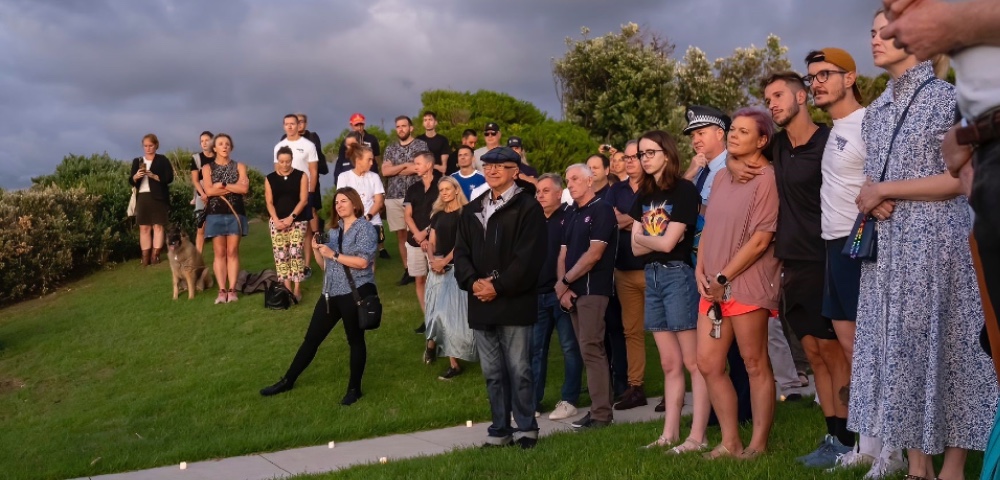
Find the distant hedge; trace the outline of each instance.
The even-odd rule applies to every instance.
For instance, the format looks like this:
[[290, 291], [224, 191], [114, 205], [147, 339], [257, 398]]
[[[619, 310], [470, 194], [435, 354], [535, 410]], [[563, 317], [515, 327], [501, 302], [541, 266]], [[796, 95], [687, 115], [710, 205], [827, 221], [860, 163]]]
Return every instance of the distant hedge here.
[[[138, 230], [133, 219], [125, 216], [132, 189], [127, 180], [130, 163], [112, 158], [105, 153], [88, 156], [68, 155], [51, 175], [34, 178], [32, 188], [19, 191], [0, 191], [0, 305], [14, 302], [32, 295], [50, 292], [63, 280], [72, 275], [85, 273], [110, 262], [124, 261], [139, 256]], [[193, 193], [188, 170], [177, 171], [170, 189], [170, 221], [194, 233], [193, 207], [190, 203]], [[262, 217], [266, 212], [263, 187], [264, 175], [249, 167], [250, 189], [246, 204], [248, 217]]]

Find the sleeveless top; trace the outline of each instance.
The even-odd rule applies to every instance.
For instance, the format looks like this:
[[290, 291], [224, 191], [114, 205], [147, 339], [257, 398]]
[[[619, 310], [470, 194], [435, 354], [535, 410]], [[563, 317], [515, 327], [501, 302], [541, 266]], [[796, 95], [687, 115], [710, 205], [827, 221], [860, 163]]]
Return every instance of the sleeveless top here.
[[292, 213], [299, 202], [301, 187], [301, 181], [304, 174], [301, 170], [292, 169], [292, 172], [288, 175], [284, 176], [274, 172], [267, 175], [266, 179], [270, 186], [272, 195], [272, 202], [278, 218], [286, 218]]
[[[235, 184], [239, 180], [238, 163], [231, 159], [227, 165], [221, 165], [214, 161], [208, 164], [211, 171], [211, 180], [212, 184], [223, 182], [227, 184]], [[232, 214], [231, 210], [219, 197], [213, 196], [208, 198], [208, 204], [206, 208], [206, 214], [210, 215], [215, 214]], [[245, 216], [244, 195], [232, 193], [228, 193], [224, 196], [232, 205], [238, 215]]]

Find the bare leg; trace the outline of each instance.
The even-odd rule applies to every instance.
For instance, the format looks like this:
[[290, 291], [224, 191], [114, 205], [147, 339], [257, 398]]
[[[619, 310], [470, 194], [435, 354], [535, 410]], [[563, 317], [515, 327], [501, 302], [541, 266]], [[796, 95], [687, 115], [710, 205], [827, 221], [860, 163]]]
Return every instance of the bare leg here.
[[400, 230], [395, 232], [397, 239], [398, 247], [400, 255], [405, 270], [407, 263], [406, 237], [406, 230]]
[[427, 276], [417, 276], [415, 278], [416, 292], [422, 312], [425, 312], [425, 296], [426, 282]]
[[197, 228], [196, 237], [196, 248], [199, 253], [203, 253], [203, 249], [205, 241], [204, 234], [204, 226]]
[[722, 436], [721, 445], [735, 455], [742, 453], [743, 448], [737, 423], [737, 401], [735, 389], [726, 371], [727, 361], [727, 354], [734, 338], [732, 321], [724, 317], [721, 329], [721, 338], [715, 339], [709, 336], [713, 323], [705, 314], [699, 314], [697, 334], [702, 341], [697, 341], [697, 365], [705, 380], [711, 404], [719, 421]]
[[832, 388], [831, 374], [823, 357], [820, 352], [819, 340], [815, 337], [811, 335], [807, 335], [799, 340], [804, 350], [814, 374], [816, 394], [819, 398], [820, 407], [825, 417], [831, 417], [835, 416], [834, 409], [834, 392]]
[[164, 242], [165, 238], [163, 225], [156, 224], [152, 226], [153, 234], [153, 248], [160, 249], [164, 248]]
[[664, 423], [662, 435], [669, 443], [674, 443], [680, 440], [680, 420], [686, 391], [681, 348], [675, 332], [663, 331], [652, 334], [658, 350], [662, 369], [664, 373], [664, 390], [665, 406]]
[[750, 383], [752, 412], [753, 416], [753, 433], [748, 447], [760, 452], [766, 451], [769, 435], [773, 422], [775, 403], [775, 385], [767, 350], [767, 332], [768, 310], [760, 309], [749, 313], [732, 317], [732, 323], [740, 352], [746, 366]]
[[[931, 456], [924, 453], [916, 449], [907, 449], [907, 455], [909, 463], [909, 474], [929, 479], [935, 478], [934, 469]], [[962, 476], [962, 469], [957, 472]], [[962, 463], [964, 467], [964, 458], [962, 458]], [[963, 478], [961, 476], [953, 478]]]
[[214, 255], [213, 264], [213, 270], [216, 278], [216, 282], [220, 290], [226, 290], [227, 270], [227, 249], [225, 236], [218, 236], [212, 238], [213, 251]]
[[848, 364], [849, 370], [853, 362], [854, 345], [854, 341], [856, 329], [856, 322], [848, 320], [834, 320], [832, 323], [835, 331]]
[[952, 447], [946, 447], [944, 454], [944, 460], [938, 477], [943, 480], [964, 480], [964, 470], [968, 451], [964, 449]]
[[697, 330], [685, 330], [676, 334], [682, 354], [683, 362], [691, 377], [693, 404], [692, 425], [688, 438], [704, 444], [707, 440], [706, 432], [710, 409], [710, 403], [705, 379], [698, 368], [697, 355]]
[[238, 276], [240, 264], [238, 255], [239, 251], [240, 235], [228, 235], [223, 237], [226, 241], [226, 264], [228, 276], [229, 289], [235, 289], [236, 283]]
[[142, 250], [148, 250], [152, 248], [152, 226], [146, 225], [139, 225], [139, 236], [140, 246]]

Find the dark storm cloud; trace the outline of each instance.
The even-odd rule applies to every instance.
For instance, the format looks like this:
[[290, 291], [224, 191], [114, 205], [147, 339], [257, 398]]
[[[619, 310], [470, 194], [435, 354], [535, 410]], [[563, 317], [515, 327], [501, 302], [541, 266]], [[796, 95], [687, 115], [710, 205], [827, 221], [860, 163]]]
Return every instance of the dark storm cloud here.
[[267, 169], [284, 113], [303, 110], [310, 114], [310, 126], [329, 141], [346, 126], [349, 113], [362, 110], [371, 124], [390, 124], [395, 115], [417, 113], [420, 92], [436, 88], [503, 91], [533, 103], [556, 118], [560, 113], [551, 75], [551, 61], [565, 52], [565, 37], [580, 38], [580, 28], [587, 25], [593, 37], [617, 30], [630, 20], [661, 34], [677, 45], [678, 58], [690, 44], [699, 46], [712, 58], [729, 55], [735, 47], [763, 44], [768, 33], [777, 33], [791, 50], [788, 56], [798, 70], [808, 49], [834, 45], [851, 50], [863, 72], [874, 73], [867, 47], [871, 16], [877, 1], [809, 2], [786, 0], [747, 2], [700, 0], [615, 2], [583, 0], [481, 2], [380, 0], [364, 2], [229, 0], [222, 1], [168, 0], [138, 2], [125, 0], [71, 2], [52, 0], [10, 0], [0, 3], [0, 135], [0, 188], [29, 186], [31, 177], [50, 172], [65, 154], [104, 152], [123, 159], [139, 155], [142, 134], [157, 132], [164, 150], [180, 146], [195, 149], [200, 130], [231, 132], [237, 145], [233, 157]]

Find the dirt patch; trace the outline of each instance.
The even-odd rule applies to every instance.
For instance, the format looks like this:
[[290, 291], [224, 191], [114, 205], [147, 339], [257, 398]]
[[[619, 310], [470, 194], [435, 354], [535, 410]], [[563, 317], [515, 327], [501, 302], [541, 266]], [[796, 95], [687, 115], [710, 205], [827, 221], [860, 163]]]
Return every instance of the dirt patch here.
[[15, 378], [0, 378], [0, 395], [2, 395], [13, 392], [25, 387], [27, 385], [19, 379]]

